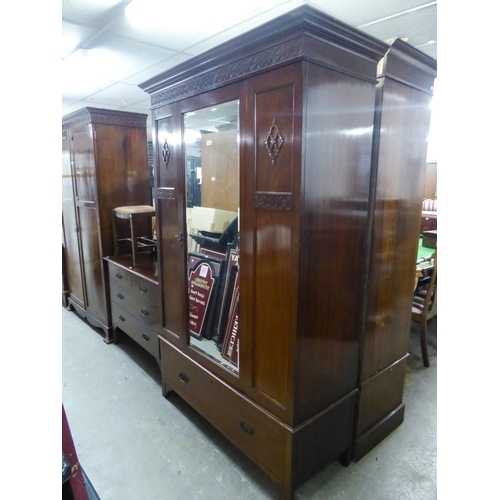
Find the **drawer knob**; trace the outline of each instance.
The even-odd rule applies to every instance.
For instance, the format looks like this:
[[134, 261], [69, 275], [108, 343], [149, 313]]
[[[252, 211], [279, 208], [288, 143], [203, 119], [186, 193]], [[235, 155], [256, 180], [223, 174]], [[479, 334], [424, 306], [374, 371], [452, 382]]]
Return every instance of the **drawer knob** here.
[[124, 277], [120, 274], [122, 273], [117, 272], [119, 273], [115, 273], [117, 274], [115, 275], [118, 279], [122, 279]]
[[123, 294], [119, 293], [117, 294], [118, 298], [123, 299], [124, 299], [124, 298]]
[[123, 323], [125, 320], [125, 318], [121, 315], [120, 314], [119, 318]]
[[254, 431], [254, 430], [251, 426], [244, 422], [242, 422], [241, 421], [240, 426], [244, 433], [250, 436], [253, 435]]
[[142, 285], [139, 288], [139, 289], [142, 293], [146, 293], [147, 291], [147, 287], [146, 287]]
[[148, 341], [150, 340], [150, 337], [145, 333], [143, 333], [142, 336], [143, 340]]
[[149, 311], [145, 308], [143, 307], [141, 310], [141, 314], [144, 316], [148, 316], [149, 315]]
[[189, 380], [188, 376], [181, 372], [179, 375], [180, 380], [184, 383], [187, 383]]

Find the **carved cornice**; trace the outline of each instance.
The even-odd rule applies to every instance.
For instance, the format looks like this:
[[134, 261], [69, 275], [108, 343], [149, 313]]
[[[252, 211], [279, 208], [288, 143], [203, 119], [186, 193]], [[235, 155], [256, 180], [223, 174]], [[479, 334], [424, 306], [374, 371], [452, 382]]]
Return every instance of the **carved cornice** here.
[[151, 96], [153, 109], [178, 100], [231, 83], [265, 70], [300, 61], [312, 61], [371, 82], [376, 83], [376, 65], [388, 49], [387, 44], [369, 35], [318, 10], [306, 5], [300, 7], [187, 60], [138, 85]]
[[391, 40], [389, 49], [378, 65], [377, 71], [379, 79], [387, 77], [431, 94], [433, 93], [434, 80], [437, 74], [437, 61], [401, 39], [398, 38]]
[[254, 194], [254, 207], [258, 209], [279, 210], [292, 210], [292, 195], [289, 193], [265, 193], [259, 192]]
[[98, 124], [115, 125], [145, 128], [147, 123], [147, 114], [126, 112], [113, 110], [109, 110], [102, 108], [88, 108], [83, 108], [63, 117], [63, 129], [66, 129], [81, 125], [93, 123]]
[[208, 72], [167, 88], [151, 96], [151, 103], [153, 107], [169, 103], [219, 86], [236, 80], [247, 75], [283, 62], [288, 62], [301, 55], [303, 43], [301, 39], [294, 39], [280, 44], [263, 51], [222, 66], [212, 71]]

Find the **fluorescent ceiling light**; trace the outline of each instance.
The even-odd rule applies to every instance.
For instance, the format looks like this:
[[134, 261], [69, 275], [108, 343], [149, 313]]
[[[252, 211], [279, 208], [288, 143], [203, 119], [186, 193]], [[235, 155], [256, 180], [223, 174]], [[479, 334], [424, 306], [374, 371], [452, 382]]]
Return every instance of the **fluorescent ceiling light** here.
[[102, 51], [96, 50], [91, 50], [79, 49], [62, 61], [61, 81], [63, 93], [86, 92], [95, 91], [109, 86], [116, 82], [106, 77], [105, 71], [106, 65], [109, 65], [109, 57], [103, 58]]
[[178, 1], [152, 0], [133, 0], [125, 9], [126, 16], [131, 24], [139, 26], [161, 26], [165, 29], [169, 29], [169, 26], [180, 26], [184, 25], [191, 30], [208, 30], [215, 32], [242, 21], [248, 19], [257, 14], [273, 8], [284, 3], [288, 3], [291, 0], [255, 0], [247, 2], [234, 2], [234, 0], [191, 0], [188, 5]]

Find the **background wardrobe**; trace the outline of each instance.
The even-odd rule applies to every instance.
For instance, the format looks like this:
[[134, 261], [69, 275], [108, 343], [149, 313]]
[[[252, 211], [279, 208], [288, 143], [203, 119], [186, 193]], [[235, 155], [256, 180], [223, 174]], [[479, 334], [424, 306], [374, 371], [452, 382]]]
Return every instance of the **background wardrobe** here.
[[[64, 117], [62, 121], [62, 190], [63, 254], [66, 267], [67, 288], [66, 293], [68, 307], [72, 307], [92, 324], [104, 330], [106, 342], [110, 342], [110, 309], [106, 293], [103, 257], [113, 254], [112, 208], [126, 205], [151, 205], [151, 190], [149, 174], [146, 128], [147, 115], [94, 108], [84, 108]], [[124, 237], [128, 234], [123, 232], [120, 236]], [[127, 229], [120, 227], [120, 232]]]

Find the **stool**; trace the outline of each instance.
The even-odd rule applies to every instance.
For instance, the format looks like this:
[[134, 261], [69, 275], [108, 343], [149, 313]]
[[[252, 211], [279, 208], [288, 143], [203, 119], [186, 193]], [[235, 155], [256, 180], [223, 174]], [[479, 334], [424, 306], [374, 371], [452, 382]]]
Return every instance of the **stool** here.
[[[155, 217], [155, 211], [153, 207], [148, 205], [139, 205], [135, 206], [127, 206], [117, 207], [113, 209], [113, 231], [115, 250], [115, 257], [119, 255], [120, 241], [131, 241], [133, 266], [137, 266], [137, 256], [139, 249], [146, 249], [144, 248], [156, 249], [156, 242], [148, 237], [137, 235], [135, 223], [138, 218], [145, 217]], [[130, 222], [130, 238], [125, 238], [119, 239], [117, 223], [117, 218], [122, 219], [128, 219]]]

